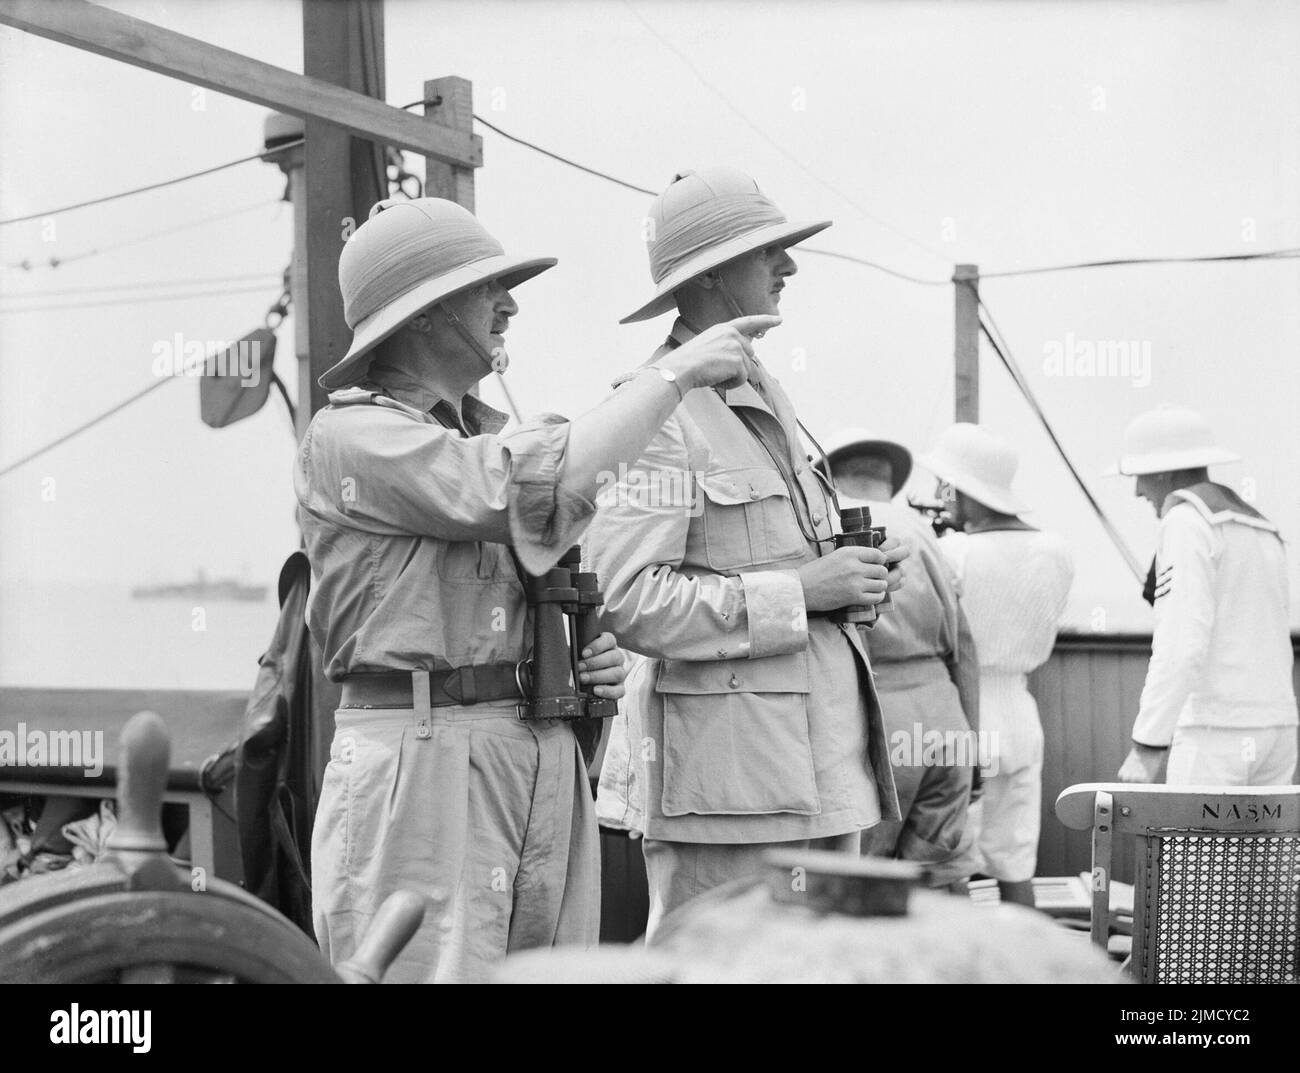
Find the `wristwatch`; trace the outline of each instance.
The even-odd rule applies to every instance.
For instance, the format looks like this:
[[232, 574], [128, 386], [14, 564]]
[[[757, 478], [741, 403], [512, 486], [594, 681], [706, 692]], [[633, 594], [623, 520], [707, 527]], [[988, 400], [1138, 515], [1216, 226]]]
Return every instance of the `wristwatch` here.
[[684, 401], [684, 392], [678, 380], [676, 373], [671, 370], [661, 366], [655, 365], [650, 365], [645, 368], [653, 370], [659, 374], [661, 378], [673, 386], [677, 390], [680, 401]]

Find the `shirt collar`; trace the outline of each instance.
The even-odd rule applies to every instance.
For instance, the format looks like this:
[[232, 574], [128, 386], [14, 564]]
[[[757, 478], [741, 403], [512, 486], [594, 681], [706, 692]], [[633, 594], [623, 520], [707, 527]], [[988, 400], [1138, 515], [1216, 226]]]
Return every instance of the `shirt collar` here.
[[[729, 406], [742, 405], [753, 406], [776, 415], [766, 396], [764, 384], [765, 371], [762, 365], [755, 359], [757, 377], [741, 387], [728, 389], [725, 394], [725, 401]], [[670, 331], [669, 339], [679, 347], [693, 339], [699, 334], [679, 316]]]
[[679, 345], [683, 345], [691, 340], [698, 334], [691, 328], [679, 317], [675, 322], [670, 333], [669, 337]]
[[[434, 388], [423, 382], [406, 370], [376, 360], [371, 366], [367, 378], [368, 383], [378, 388], [398, 401], [427, 413], [440, 401], [445, 401], [454, 408], [454, 404]], [[496, 434], [508, 423], [508, 416], [468, 393], [463, 399], [460, 412], [470, 434]]]

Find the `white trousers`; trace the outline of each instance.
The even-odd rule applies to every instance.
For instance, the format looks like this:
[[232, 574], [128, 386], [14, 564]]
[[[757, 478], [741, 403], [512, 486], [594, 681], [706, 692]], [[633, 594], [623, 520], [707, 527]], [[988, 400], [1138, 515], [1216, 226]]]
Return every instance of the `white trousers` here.
[[1201, 726], [1175, 728], [1169, 753], [1166, 780], [1167, 785], [1248, 786], [1285, 785], [1293, 783], [1297, 761], [1297, 728], [1293, 726], [1250, 728], [1229, 728]]

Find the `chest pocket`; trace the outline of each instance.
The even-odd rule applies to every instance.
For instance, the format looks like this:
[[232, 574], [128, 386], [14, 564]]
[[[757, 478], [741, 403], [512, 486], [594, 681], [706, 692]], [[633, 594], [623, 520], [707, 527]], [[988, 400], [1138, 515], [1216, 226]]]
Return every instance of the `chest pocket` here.
[[437, 566], [439, 579], [446, 581], [475, 581], [498, 580], [517, 577], [507, 547], [500, 544], [470, 541], [440, 543], [437, 552]]
[[743, 467], [700, 473], [696, 479], [702, 498], [706, 562], [712, 569], [723, 573], [801, 556], [805, 549], [805, 542], [798, 526], [789, 491], [779, 473], [764, 467]]

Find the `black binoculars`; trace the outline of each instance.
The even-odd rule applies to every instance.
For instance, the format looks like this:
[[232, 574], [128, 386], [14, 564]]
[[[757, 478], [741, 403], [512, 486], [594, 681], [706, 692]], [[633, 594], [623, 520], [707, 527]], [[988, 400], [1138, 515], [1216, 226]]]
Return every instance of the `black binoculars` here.
[[923, 501], [918, 499], [908, 498], [908, 506], [925, 516], [936, 537], [942, 537], [948, 532], [960, 532], [961, 528], [953, 522], [952, 518], [944, 503], [936, 501]]
[[[843, 531], [834, 537], [836, 549], [850, 546], [876, 548], [883, 544], [887, 538], [885, 527], [873, 527], [870, 509], [866, 507], [844, 507], [841, 512], [841, 525]], [[893, 602], [887, 590], [880, 605], [852, 605], [844, 607], [833, 613], [832, 620], [838, 623], [865, 624], [876, 622], [879, 612], [889, 609]]]
[[582, 651], [601, 635], [596, 612], [603, 602], [596, 573], [581, 572], [581, 549], [575, 545], [567, 551], [556, 567], [539, 576], [528, 575], [526, 590], [527, 601], [533, 613], [534, 638], [530, 685], [525, 703], [519, 707], [523, 719], [605, 719], [617, 715], [617, 702], [580, 689], [578, 666]]

